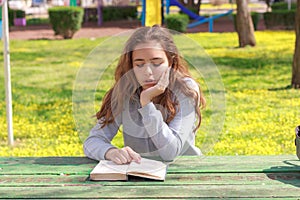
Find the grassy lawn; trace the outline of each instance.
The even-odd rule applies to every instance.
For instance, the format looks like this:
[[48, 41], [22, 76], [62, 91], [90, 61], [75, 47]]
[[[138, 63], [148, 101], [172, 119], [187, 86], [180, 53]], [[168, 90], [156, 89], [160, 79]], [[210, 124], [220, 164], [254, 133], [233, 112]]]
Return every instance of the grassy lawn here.
[[[189, 34], [188, 37], [196, 41], [212, 59], [218, 68], [224, 85], [226, 101], [225, 119], [223, 129], [217, 134], [213, 135], [213, 148], [205, 149], [205, 153], [212, 155], [289, 154], [294, 154], [294, 128], [300, 124], [300, 91], [286, 88], [290, 83], [291, 75], [291, 66], [295, 39], [294, 32], [256, 32], [257, 47], [240, 49], [236, 48], [238, 42], [236, 33], [207, 33]], [[0, 70], [0, 139], [0, 156], [78, 156], [83, 155], [82, 146], [82, 130], [78, 130], [75, 125], [72, 109], [72, 92], [77, 73], [88, 55], [104, 38], [94, 40], [86, 39], [62, 40], [10, 41], [13, 107], [15, 146], [12, 148], [7, 146], [7, 137], [5, 108], [4, 71]], [[197, 145], [202, 146], [205, 141], [209, 124], [214, 124], [211, 117], [214, 111], [210, 106], [210, 92], [203, 77], [198, 77], [208, 101], [208, 107], [203, 112], [203, 124], [197, 134]], [[96, 92], [97, 108], [101, 102], [102, 96], [112, 83], [113, 73], [113, 66], [104, 72], [101, 83]], [[194, 48], [187, 48], [185, 54], [191, 57], [196, 57]], [[122, 146], [121, 134], [113, 141], [117, 146]], [[90, 117], [87, 127], [94, 123], [94, 119]], [[196, 71], [192, 68], [192, 73], [197, 75]], [[0, 59], [3, 63], [2, 53]], [[83, 133], [84, 136], [89, 133]]]

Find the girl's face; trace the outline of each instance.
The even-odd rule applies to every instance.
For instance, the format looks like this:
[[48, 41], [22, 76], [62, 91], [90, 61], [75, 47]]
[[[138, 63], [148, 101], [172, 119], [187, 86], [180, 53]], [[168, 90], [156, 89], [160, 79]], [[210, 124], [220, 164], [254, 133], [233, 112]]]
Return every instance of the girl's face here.
[[144, 44], [140, 44], [136, 46], [132, 54], [133, 67], [134, 73], [138, 82], [142, 87], [144, 90], [153, 86], [156, 85], [160, 78], [162, 74], [162, 73], [166, 71], [169, 65], [169, 63], [166, 55], [163, 49], [159, 43], [152, 41]]

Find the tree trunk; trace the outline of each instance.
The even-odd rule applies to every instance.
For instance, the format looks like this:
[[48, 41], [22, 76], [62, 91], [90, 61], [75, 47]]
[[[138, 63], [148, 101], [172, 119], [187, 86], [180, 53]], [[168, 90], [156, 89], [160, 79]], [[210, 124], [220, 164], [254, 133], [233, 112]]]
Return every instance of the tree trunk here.
[[272, 11], [270, 9], [271, 4], [271, 0], [265, 0], [267, 7], [266, 11], [268, 12]]
[[193, 1], [195, 0], [187, 0], [187, 3], [185, 3], [185, 0], [179, 0], [179, 2], [187, 8], [192, 8], [192, 9], [197, 11], [197, 14], [201, 13], [200, 12], [201, 0]]
[[296, 19], [295, 24], [296, 22], [295, 28], [296, 38], [294, 56], [293, 60], [292, 73], [292, 79], [291, 84], [293, 88], [300, 88], [300, 0], [297, 0], [297, 4]]
[[247, 1], [243, 0], [236, 0], [237, 6], [237, 10], [236, 23], [239, 40], [239, 47], [245, 47], [246, 45], [255, 46], [256, 44], [256, 42], [254, 34], [254, 29], [251, 16], [249, 11]]

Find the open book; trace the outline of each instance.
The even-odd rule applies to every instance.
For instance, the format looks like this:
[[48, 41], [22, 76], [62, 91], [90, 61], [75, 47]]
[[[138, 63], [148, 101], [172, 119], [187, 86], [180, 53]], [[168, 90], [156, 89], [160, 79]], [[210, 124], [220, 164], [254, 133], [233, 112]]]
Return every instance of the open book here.
[[143, 158], [142, 158], [140, 163], [132, 162], [128, 164], [119, 165], [114, 163], [114, 162], [106, 160], [101, 160], [91, 172], [90, 175], [90, 180], [128, 180], [128, 175], [157, 180], [165, 180], [165, 178], [167, 170], [167, 165], [164, 163], [159, 161]]

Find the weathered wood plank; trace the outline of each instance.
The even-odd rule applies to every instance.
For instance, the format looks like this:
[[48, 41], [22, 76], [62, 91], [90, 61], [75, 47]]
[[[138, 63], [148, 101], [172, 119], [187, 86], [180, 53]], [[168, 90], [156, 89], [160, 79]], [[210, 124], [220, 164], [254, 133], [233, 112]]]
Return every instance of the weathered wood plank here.
[[192, 159], [187, 157], [180, 157], [171, 164], [168, 171], [171, 173], [174, 172], [178, 173], [195, 172], [195, 173], [200, 172], [206, 173], [223, 172], [227, 173], [230, 172], [292, 172], [300, 172], [300, 162], [296, 155], [281, 155], [279, 156], [214, 156], [200, 157]]
[[16, 157], [18, 158], [10, 157], [5, 158], [1, 157], [0, 160], [0, 174], [10, 175], [25, 174], [29, 175], [30, 174], [34, 175], [35, 174], [53, 174], [57, 175], [66, 174], [66, 175], [73, 174], [83, 174], [87, 175], [94, 168], [97, 163], [96, 161], [89, 159], [85, 157], [34, 157], [36, 158], [28, 157]]
[[57, 165], [80, 165], [84, 164], [97, 163], [97, 161], [92, 160], [86, 157], [71, 157], [65, 156], [67, 157], [0, 157], [0, 165], [5, 164], [30, 164]]
[[76, 186], [54, 187], [0, 187], [0, 197], [3, 198], [75, 198], [119, 198], [123, 199], [130, 198], [168, 198], [172, 199], [183, 198], [263, 198], [299, 198], [299, 188], [288, 184], [280, 185], [262, 185], [258, 188], [257, 185], [232, 185], [228, 184], [226, 185], [207, 185], [167, 186], [109, 186], [95, 185], [86, 187]]
[[[224, 156], [192, 157], [180, 157], [171, 163], [168, 169], [168, 173], [196, 173], [241, 172], [261, 172], [265, 173], [270, 172], [300, 172], [300, 162], [295, 155], [290, 155], [288, 156]], [[42, 157], [40, 158], [0, 158], [0, 174], [16, 174], [58, 174], [88, 174], [96, 164], [98, 162], [82, 157]]]
[[28, 186], [37, 187], [45, 186], [52, 187], [56, 186], [59, 187], [71, 186], [73, 185], [85, 187], [91, 185], [116, 186], [144, 186], [173, 185], [222, 185], [226, 184], [237, 185], [273, 185], [288, 184], [300, 187], [300, 173], [270, 173], [266, 174], [262, 173], [216, 173], [210, 174], [206, 173], [198, 174], [168, 174], [164, 182], [154, 181], [136, 178], [126, 182], [122, 181], [89, 181], [88, 176], [84, 175], [71, 175], [67, 176], [51, 175], [18, 175], [0, 176], [0, 187], [23, 187], [21, 186], [30, 187]]
[[166, 181], [162, 182], [137, 180], [126, 182], [95, 182], [87, 181], [88, 174], [98, 162], [82, 157], [57, 157], [23, 158], [0, 158], [0, 198], [26, 198], [30, 199], [35, 198], [41, 199], [46, 198], [119, 198], [123, 199], [128, 198], [164, 198], [168, 199], [183, 198], [244, 198], [298, 198], [300, 193], [300, 162], [296, 156], [221, 156], [197, 157], [181, 157], [174, 161], [169, 167]]

